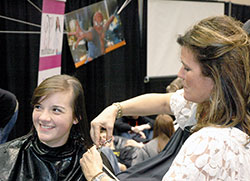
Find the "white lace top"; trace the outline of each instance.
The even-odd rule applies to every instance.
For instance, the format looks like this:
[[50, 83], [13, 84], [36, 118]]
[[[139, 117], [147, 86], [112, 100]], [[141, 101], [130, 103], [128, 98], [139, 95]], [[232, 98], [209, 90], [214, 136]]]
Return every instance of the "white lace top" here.
[[197, 121], [196, 122], [195, 116], [197, 104], [195, 103], [190, 102], [184, 99], [183, 94], [184, 94], [184, 90], [182, 89], [177, 91], [171, 96], [170, 103], [171, 111], [172, 111], [175, 117], [178, 124], [179, 124], [180, 128], [184, 129], [184, 127], [188, 126], [195, 125]]
[[250, 145], [244, 146], [247, 141], [248, 137], [246, 134], [237, 128], [224, 128], [206, 127], [191, 135], [184, 144], [172, 164], [169, 170], [165, 175], [162, 181], [177, 180], [197, 180], [201, 181], [206, 180], [237, 181], [235, 180], [243, 181], [250, 180]]
[[[198, 181], [209, 180], [234, 181], [238, 180], [241, 181], [245, 181], [250, 180], [250, 144], [246, 145], [249, 136], [237, 128], [224, 128], [206, 127], [192, 134], [186, 141], [179, 152], [168, 171], [164, 176], [163, 181], [176, 180], [185, 180]], [[180, 119], [186, 120], [184, 118], [186, 114], [180, 114]], [[187, 113], [183, 109], [178, 111], [180, 112]], [[182, 126], [189, 123], [184, 124], [180, 123]], [[194, 110], [193, 108], [188, 110]], [[185, 109], [185, 105], [183, 108]]]

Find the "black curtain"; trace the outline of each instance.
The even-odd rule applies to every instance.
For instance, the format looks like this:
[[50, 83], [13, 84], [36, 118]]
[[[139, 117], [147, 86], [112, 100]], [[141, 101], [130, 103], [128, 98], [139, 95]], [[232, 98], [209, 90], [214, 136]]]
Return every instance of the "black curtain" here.
[[[165, 77], [156, 79], [152, 79], [148, 82], [144, 84], [144, 80], [146, 73], [146, 35], [147, 31], [146, 27], [147, 19], [147, 1], [144, 0], [144, 12], [142, 36], [140, 38], [138, 11], [138, 4], [137, 0], [132, 0], [130, 4], [124, 9], [120, 15], [121, 21], [123, 26], [126, 45], [98, 58], [91, 62], [76, 69], [73, 62], [67, 42], [66, 35], [64, 35], [63, 43], [62, 62], [62, 73], [76, 76], [81, 82], [84, 88], [85, 92], [87, 113], [89, 121], [99, 114], [106, 106], [116, 101], [120, 101], [147, 92], [165, 92], [165, 87], [176, 77]], [[33, 91], [37, 85], [39, 54], [40, 36], [38, 27], [15, 22], [0, 18], [0, 31], [34, 31], [34, 34], [8, 33], [0, 33], [0, 53], [1, 57], [0, 62], [0, 87], [14, 93], [18, 98], [20, 105], [18, 120], [9, 138], [10, 140], [28, 133], [32, 125], [32, 110], [30, 102]], [[0, 3], [0, 15], [18, 19], [40, 25], [41, 23], [41, 13], [26, 0], [2, 0]], [[250, 18], [249, 6], [232, 4], [232, 16], [243, 22]], [[97, 2], [99, 0], [67, 0], [66, 5], [65, 13], [70, 12]], [[42, 0], [33, 0], [30, 1], [42, 9]], [[123, 4], [124, 0], [117, 0], [119, 7]], [[228, 9], [228, 3], [226, 3], [226, 13]]]
[[248, 20], [250, 19], [250, 6], [236, 4], [232, 4], [232, 12], [231, 16], [234, 17], [244, 23]]
[[[0, 49], [1, 53], [0, 68], [0, 87], [7, 90], [13, 92], [16, 96], [19, 102], [19, 115], [15, 126], [9, 138], [14, 138], [22, 135], [27, 133], [30, 129], [32, 123], [31, 120], [31, 111], [30, 102], [33, 90], [36, 86], [37, 82], [37, 76], [39, 56], [39, 47], [40, 33], [29, 34], [9, 33], [0, 33], [0, 42], [1, 40]], [[41, 13], [31, 6], [28, 2], [23, 0], [21, 1], [16, 0], [12, 1], [5, 0], [0, 2], [0, 15], [9, 17], [36, 24], [41, 24]], [[0, 30], [11, 31], [30, 31], [39, 32], [40, 28], [4, 19], [0, 19]], [[40, 7], [42, 7], [42, 2], [34, 1]]]

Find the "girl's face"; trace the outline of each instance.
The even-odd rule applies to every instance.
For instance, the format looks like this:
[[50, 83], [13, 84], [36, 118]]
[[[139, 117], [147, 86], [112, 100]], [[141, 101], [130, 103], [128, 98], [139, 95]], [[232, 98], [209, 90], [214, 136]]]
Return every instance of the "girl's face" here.
[[56, 147], [64, 145], [67, 141], [69, 136], [72, 125], [79, 122], [73, 118], [73, 111], [71, 106], [72, 92], [70, 91], [65, 91], [63, 92], [56, 92], [50, 95], [45, 99], [41, 98], [42, 101], [38, 103], [34, 106], [33, 113], [33, 123], [36, 130], [38, 134], [39, 140], [43, 143], [51, 147]]
[[179, 69], [178, 77], [182, 78], [183, 80], [184, 94], [185, 99], [192, 102], [201, 103], [209, 99], [210, 96], [213, 88], [214, 87], [214, 83], [212, 79], [208, 77], [206, 77], [202, 74], [200, 65], [195, 58], [195, 57], [191, 50], [186, 47], [182, 47], [181, 52], [181, 58], [182, 66], [180, 70]]

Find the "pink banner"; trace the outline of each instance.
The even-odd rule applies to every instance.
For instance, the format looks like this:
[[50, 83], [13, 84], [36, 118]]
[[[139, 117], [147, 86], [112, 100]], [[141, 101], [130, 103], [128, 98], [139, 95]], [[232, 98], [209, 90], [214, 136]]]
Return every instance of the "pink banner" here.
[[45, 13], [60, 14], [64, 14], [65, 8], [65, 2], [54, 0], [43, 0], [43, 8], [42, 12]]
[[39, 71], [50, 69], [58, 67], [61, 67], [61, 56], [59, 55], [54, 55], [56, 56], [52, 56], [44, 57], [40, 58], [39, 67]]
[[40, 49], [39, 71], [38, 80], [38, 84], [43, 80], [46, 78], [56, 74], [60, 74], [61, 72], [61, 55], [63, 38], [64, 24], [65, 1], [61, 0], [43, 0], [42, 20], [41, 25]]

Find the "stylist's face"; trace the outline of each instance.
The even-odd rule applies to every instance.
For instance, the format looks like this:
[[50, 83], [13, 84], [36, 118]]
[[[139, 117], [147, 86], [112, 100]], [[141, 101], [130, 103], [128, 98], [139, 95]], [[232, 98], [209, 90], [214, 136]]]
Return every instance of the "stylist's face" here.
[[214, 83], [211, 78], [203, 76], [201, 70], [200, 64], [196, 61], [195, 57], [191, 50], [186, 47], [182, 47], [181, 52], [181, 58], [182, 66], [178, 74], [179, 77], [183, 79], [184, 92], [184, 96], [186, 100], [198, 103], [204, 102], [204, 101], [208, 100], [211, 94], [214, 84]]
[[39, 140], [45, 144], [51, 147], [56, 147], [64, 145], [67, 141], [70, 133], [71, 128], [73, 124], [77, 124], [77, 120], [73, 120], [73, 111], [71, 105], [72, 94], [69, 90], [64, 92], [56, 92], [50, 95], [45, 99], [41, 101], [34, 106], [33, 115], [33, 123], [36, 130], [38, 134]]

